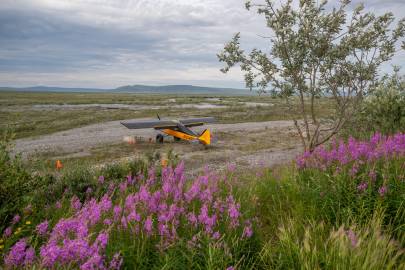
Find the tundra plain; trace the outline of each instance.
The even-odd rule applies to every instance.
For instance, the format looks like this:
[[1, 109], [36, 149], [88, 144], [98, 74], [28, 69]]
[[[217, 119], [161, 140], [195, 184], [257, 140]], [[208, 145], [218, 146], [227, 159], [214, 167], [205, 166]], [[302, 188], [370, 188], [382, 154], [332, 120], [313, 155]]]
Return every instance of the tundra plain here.
[[[288, 162], [300, 151], [299, 139], [291, 120], [300, 114], [289, 111], [283, 100], [265, 94], [240, 96], [198, 95], [135, 94], [119, 93], [80, 93], [0, 92], [0, 129], [10, 128], [14, 133], [16, 138], [14, 152], [22, 155], [30, 166], [41, 164], [38, 169], [52, 169], [55, 161], [59, 158], [65, 164], [81, 163], [85, 162], [93, 165], [97, 165], [146, 156], [165, 155], [169, 153], [187, 161], [188, 167], [198, 171], [202, 163], [218, 168], [224, 167], [227, 163], [236, 163], [242, 167], [263, 165], [270, 166]], [[162, 118], [175, 119], [209, 116], [216, 117], [217, 123], [197, 128], [197, 132], [207, 127], [212, 131], [214, 143], [208, 147], [182, 142], [174, 142], [172, 138], [166, 138], [162, 146], [153, 142], [157, 131], [151, 130], [129, 130], [120, 125], [120, 121], [126, 121], [144, 119], [156, 119], [158, 113]], [[317, 103], [317, 113], [322, 114], [330, 114], [333, 109], [327, 99], [320, 99]], [[128, 144], [123, 141], [124, 136], [133, 136], [136, 140], [136, 144]]]

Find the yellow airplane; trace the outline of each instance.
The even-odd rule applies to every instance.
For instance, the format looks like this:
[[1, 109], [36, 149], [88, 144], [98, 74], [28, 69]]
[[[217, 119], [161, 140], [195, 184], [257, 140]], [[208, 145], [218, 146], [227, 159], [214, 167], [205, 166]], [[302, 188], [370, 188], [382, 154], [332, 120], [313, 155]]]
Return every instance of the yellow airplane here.
[[[205, 145], [211, 145], [211, 135], [209, 130], [205, 129], [201, 134], [197, 134], [188, 127], [202, 126], [206, 123], [212, 123], [216, 121], [214, 117], [192, 118], [188, 119], [172, 120], [161, 120], [158, 114], [158, 121], [152, 121], [126, 122], [122, 122], [120, 123], [129, 129], [138, 129], [153, 128], [162, 132], [168, 136], [173, 136], [176, 141], [183, 140], [199, 142]], [[156, 143], [163, 143], [164, 137], [161, 133], [156, 136]]]

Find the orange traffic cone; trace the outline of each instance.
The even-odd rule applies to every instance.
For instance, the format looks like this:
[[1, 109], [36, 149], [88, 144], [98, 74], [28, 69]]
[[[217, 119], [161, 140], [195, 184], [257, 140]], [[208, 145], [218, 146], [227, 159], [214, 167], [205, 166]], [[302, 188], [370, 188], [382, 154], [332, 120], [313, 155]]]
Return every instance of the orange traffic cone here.
[[59, 170], [63, 168], [63, 166], [60, 160], [57, 160], [56, 163], [56, 169]]
[[166, 167], [168, 163], [167, 159], [163, 158], [161, 160], [161, 165], [162, 167]]

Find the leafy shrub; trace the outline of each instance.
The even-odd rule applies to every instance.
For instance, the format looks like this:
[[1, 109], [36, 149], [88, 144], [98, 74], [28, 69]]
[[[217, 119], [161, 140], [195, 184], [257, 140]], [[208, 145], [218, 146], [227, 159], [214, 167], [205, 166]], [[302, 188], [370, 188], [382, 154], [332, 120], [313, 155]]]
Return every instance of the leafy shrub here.
[[405, 77], [399, 75], [397, 69], [394, 74], [390, 76], [387, 75], [383, 77], [379, 83], [364, 100], [359, 108], [358, 112], [352, 120], [352, 121], [347, 124], [346, 133], [357, 137], [366, 136], [369, 134], [376, 132], [380, 132], [384, 134], [393, 134], [393, 133], [405, 130]]
[[14, 214], [25, 206], [27, 200], [26, 193], [30, 190], [30, 186], [32, 182], [32, 179], [30, 175], [25, 169], [19, 156], [12, 157], [10, 151], [12, 135], [11, 132], [6, 130], [1, 136], [0, 143], [0, 230], [2, 230], [4, 225], [8, 223]]

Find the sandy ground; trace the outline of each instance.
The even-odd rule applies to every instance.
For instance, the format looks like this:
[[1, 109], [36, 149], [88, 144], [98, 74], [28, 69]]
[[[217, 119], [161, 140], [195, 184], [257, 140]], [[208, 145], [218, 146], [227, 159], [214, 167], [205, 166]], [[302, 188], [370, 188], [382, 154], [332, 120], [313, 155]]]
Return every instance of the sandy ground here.
[[[185, 160], [189, 168], [199, 170], [203, 164], [208, 164], [215, 168], [222, 167], [229, 163], [247, 166], [272, 166], [290, 161], [299, 153], [300, 147], [291, 121], [270, 121], [266, 122], [254, 122], [231, 124], [211, 124], [193, 129], [199, 131], [209, 127], [213, 135], [214, 142], [211, 147], [206, 148], [201, 145], [191, 145], [185, 142], [177, 143], [168, 143], [179, 156]], [[114, 147], [113, 145], [122, 142], [125, 136], [140, 137], [144, 140], [143, 144], [133, 156], [140, 156], [148, 147], [147, 142], [150, 138], [154, 139], [157, 131], [150, 129], [130, 130], [121, 125], [119, 121], [111, 121], [55, 133], [34, 138], [20, 139], [16, 141], [15, 151], [21, 154], [25, 157], [36, 153], [47, 152], [53, 152], [62, 153], [70, 158], [77, 156], [86, 155], [95, 147], [106, 146]], [[128, 122], [132, 120], [124, 120]]]

